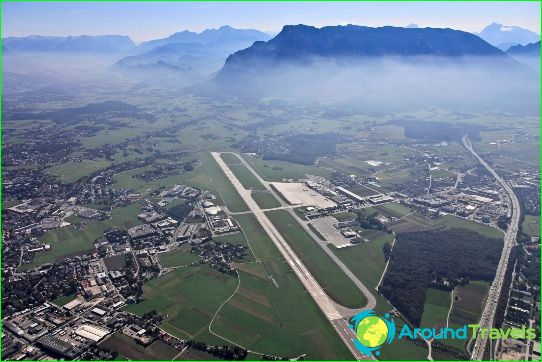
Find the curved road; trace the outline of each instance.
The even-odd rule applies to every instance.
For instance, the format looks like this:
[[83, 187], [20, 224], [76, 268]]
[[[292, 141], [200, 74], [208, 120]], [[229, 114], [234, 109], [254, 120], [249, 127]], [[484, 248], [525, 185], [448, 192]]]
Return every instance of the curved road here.
[[[503, 284], [503, 280], [507, 269], [510, 252], [512, 248], [516, 243], [517, 234], [519, 226], [520, 212], [519, 201], [508, 183], [493, 170], [474, 150], [472, 144], [467, 135], [462, 138], [464, 145], [471, 153], [495, 178], [508, 194], [511, 211], [511, 220], [504, 237], [504, 244], [503, 249], [499, 263], [497, 267], [495, 278], [491, 285], [483, 312], [479, 323], [481, 328], [492, 328], [498, 303]], [[478, 332], [471, 355], [471, 360], [482, 360], [484, 356], [484, 351], [488, 341], [487, 334], [483, 336]]]

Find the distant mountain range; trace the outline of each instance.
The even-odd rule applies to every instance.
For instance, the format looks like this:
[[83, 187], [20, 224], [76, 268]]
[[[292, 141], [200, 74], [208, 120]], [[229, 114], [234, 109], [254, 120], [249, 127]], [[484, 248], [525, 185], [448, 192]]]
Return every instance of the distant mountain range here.
[[532, 43], [525, 45], [516, 45], [509, 48], [506, 52], [510, 56], [520, 62], [526, 65], [533, 70], [538, 73], [540, 72], [540, 51], [541, 43], [540, 41]]
[[130, 74], [139, 78], [144, 77], [147, 81], [151, 81], [153, 76], [160, 74], [176, 78], [178, 86], [184, 86], [188, 84], [193, 84], [195, 80], [203, 80], [205, 76], [215, 72], [220, 69], [228, 55], [236, 51], [251, 46], [255, 41], [268, 40], [271, 36], [257, 30], [249, 29], [235, 29], [229, 26], [223, 26], [217, 29], [208, 29], [198, 33], [187, 31], [178, 32], [166, 38], [145, 42], [138, 46], [137, 50], [138, 54], [122, 58], [115, 65], [116, 69]]
[[509, 48], [506, 52], [508, 54], [512, 56], [519, 56], [517, 55], [526, 56], [532, 56], [539, 57], [540, 55], [540, 51], [541, 43], [539, 40], [538, 42], [532, 43], [525, 45], [516, 45]]
[[524, 45], [536, 42], [540, 40], [540, 35], [523, 28], [515, 26], [507, 26], [496, 23], [492, 23], [486, 27], [479, 33], [473, 33], [493, 45], [504, 51], [512, 46], [519, 44]]
[[199, 33], [193, 32], [187, 30], [175, 33], [166, 38], [158, 39], [144, 42], [138, 46], [138, 52], [144, 52], [159, 47], [172, 44], [187, 43], [198, 44], [206, 46], [224, 47], [242, 44], [251, 45], [254, 41], [267, 40], [271, 37], [263, 32], [252, 29], [236, 29], [230, 26], [226, 25], [216, 29], [207, 29]]
[[82, 35], [80, 36], [70, 36], [66, 37], [46, 36], [7, 37], [2, 39], [2, 46], [8, 48], [10, 52], [78, 52], [121, 53], [130, 51], [134, 49], [135, 45], [131, 39], [127, 36], [117, 35], [108, 35], [94, 36]]
[[343, 26], [331, 26], [320, 28], [303, 25], [285, 26], [277, 36], [266, 42], [260, 41], [254, 43], [251, 47], [239, 51], [228, 57], [224, 66], [218, 75], [216, 79], [230, 81], [240, 75], [249, 73], [253, 75], [262, 74], [274, 67], [282, 64], [310, 62], [314, 59], [325, 59], [329, 61], [360, 60], [378, 57], [414, 57], [426, 56], [448, 58], [483, 56], [491, 56], [509, 60], [506, 54], [471, 33], [451, 29], [384, 27], [375, 28], [351, 25]]

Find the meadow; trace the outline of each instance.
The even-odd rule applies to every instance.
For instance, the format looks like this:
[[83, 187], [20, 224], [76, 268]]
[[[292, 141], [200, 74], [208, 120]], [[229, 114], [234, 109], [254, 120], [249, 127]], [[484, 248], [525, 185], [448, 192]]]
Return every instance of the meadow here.
[[182, 267], [201, 259], [198, 255], [190, 252], [190, 246], [186, 245], [180, 247], [174, 251], [162, 253], [158, 254], [161, 266], [166, 268], [171, 267]]
[[252, 191], [251, 196], [260, 208], [264, 209], [268, 209], [280, 207], [281, 205], [280, 203], [270, 192], [266, 191]]
[[452, 292], [430, 288], [427, 290], [423, 313], [420, 325], [423, 328], [444, 328], [447, 324], [447, 318], [451, 303], [451, 293]]

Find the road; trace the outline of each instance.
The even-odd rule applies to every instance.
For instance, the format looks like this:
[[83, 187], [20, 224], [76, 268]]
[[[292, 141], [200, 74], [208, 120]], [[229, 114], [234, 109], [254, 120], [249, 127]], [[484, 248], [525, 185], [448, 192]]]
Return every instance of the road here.
[[[507, 269], [511, 249], [515, 245], [519, 226], [520, 212], [519, 201], [508, 183], [493, 170], [474, 150], [472, 144], [467, 135], [463, 136], [463, 144], [480, 163], [486, 168], [501, 185], [509, 196], [509, 206], [511, 209], [511, 220], [504, 237], [504, 244], [503, 249], [499, 263], [497, 267], [495, 278], [490, 288], [484, 309], [481, 316], [480, 323], [480, 328], [491, 328], [493, 325], [495, 314], [503, 284], [503, 280]], [[483, 337], [478, 332], [471, 355], [471, 360], [483, 360], [484, 351], [488, 341], [487, 334]]]
[[294, 272], [338, 334], [353, 355], [358, 360], [373, 359], [360, 353], [352, 342], [352, 338], [356, 338], [354, 333], [348, 326], [348, 321], [343, 318], [337, 309], [335, 303], [325, 292], [300, 259], [261, 209], [251, 197], [251, 190], [246, 190], [217, 152], [211, 152], [211, 154], [239, 194], [262, 227], [268, 235]]

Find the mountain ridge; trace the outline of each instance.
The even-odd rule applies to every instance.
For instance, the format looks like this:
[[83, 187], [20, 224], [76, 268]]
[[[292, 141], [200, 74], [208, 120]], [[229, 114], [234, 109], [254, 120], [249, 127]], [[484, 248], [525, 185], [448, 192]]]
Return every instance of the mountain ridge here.
[[11, 52], [126, 52], [135, 48], [135, 44], [128, 35], [95, 35], [59, 36], [49, 36], [31, 35], [23, 37], [10, 37], [2, 38], [2, 45], [7, 47]]
[[540, 35], [533, 32], [527, 29], [522, 28], [518, 26], [509, 26], [500, 24], [494, 22], [487, 26], [479, 33], [473, 33], [493, 45], [504, 51], [512, 46], [519, 44], [524, 45], [540, 40]]
[[266, 42], [258, 41], [248, 48], [236, 52], [228, 57], [222, 69], [218, 75], [219, 79], [230, 73], [241, 72], [245, 70], [262, 71], [287, 62], [309, 62], [315, 58], [322, 58], [335, 61], [348, 58], [363, 59], [381, 57], [401, 57], [405, 58], [426, 56], [448, 58], [475, 57], [479, 56], [500, 58], [504, 61], [514, 62], [505, 53], [476, 36], [467, 32], [445, 28], [406, 28], [389, 26], [374, 28], [354, 25], [338, 26], [331, 26], [319, 28], [300, 24], [284, 26], [281, 32], [274, 38]]

